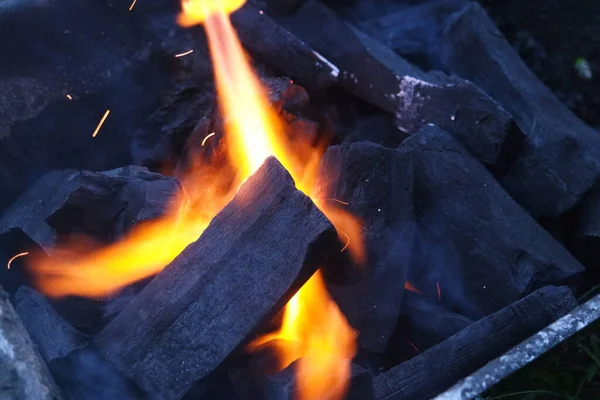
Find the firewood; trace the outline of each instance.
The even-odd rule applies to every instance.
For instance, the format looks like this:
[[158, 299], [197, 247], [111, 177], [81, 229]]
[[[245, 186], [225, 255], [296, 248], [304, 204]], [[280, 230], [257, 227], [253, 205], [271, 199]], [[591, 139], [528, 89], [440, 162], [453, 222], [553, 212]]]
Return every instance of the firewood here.
[[43, 295], [33, 289], [23, 286], [17, 292], [15, 296], [15, 308], [28, 332], [30, 336], [36, 344], [42, 356], [46, 362], [65, 356], [74, 350], [82, 348], [86, 346], [89, 340], [62, 318]]
[[340, 247], [333, 227], [307, 196], [295, 189], [291, 177], [274, 158], [269, 158], [261, 168], [243, 184], [235, 198], [214, 219], [198, 240], [190, 245], [147, 286], [94, 340], [104, 356], [148, 392], [160, 399], [176, 399], [185, 394], [195, 382], [207, 377], [237, 348], [276, 313], [325, 260], [327, 253]]
[[439, 72], [426, 73], [404, 60], [390, 49], [348, 24], [332, 11], [316, 1], [309, 1], [291, 17], [282, 18], [284, 25], [326, 57], [341, 70], [339, 84], [349, 92], [395, 115], [398, 128], [404, 132], [413, 134], [428, 123], [434, 123], [455, 135], [481, 161], [502, 170], [519, 149], [521, 134], [508, 113], [494, 100], [469, 82], [453, 76], [449, 77]]
[[404, 398], [418, 400], [431, 398], [454, 383], [520, 342], [573, 309], [578, 303], [568, 288], [548, 286], [538, 290], [519, 301], [474, 323], [443, 342], [406, 362], [398, 365], [374, 378], [373, 386], [376, 400], [382, 400]]
[[7, 294], [0, 286], [0, 344], [0, 399], [11, 399], [41, 400], [50, 399], [57, 400], [63, 398], [44, 362], [10, 302]]
[[461, 314], [474, 319], [480, 318], [514, 302], [538, 287], [568, 283], [583, 271], [583, 267], [550, 234], [540, 227], [532, 217], [516, 203], [487, 170], [450, 134], [435, 126], [427, 126], [401, 144], [397, 150], [414, 156], [415, 208], [417, 229], [410, 259], [409, 279], [418, 289], [425, 290], [441, 285], [442, 304], [454, 307]]
[[510, 194], [534, 216], [555, 217], [574, 206], [593, 185], [600, 175], [600, 138], [595, 131], [580, 121], [529, 69], [499, 31], [480, 5], [476, 3], [468, 3], [461, 11], [449, 15], [443, 39], [440, 44], [442, 61], [455, 73], [474, 82], [485, 90], [509, 112], [526, 135], [526, 145], [512, 166], [503, 184]]
[[281, 73], [285, 74], [305, 87], [311, 89], [322, 89], [328, 87], [338, 78], [339, 70], [321, 55], [317, 53], [301, 40], [285, 29], [264, 13], [260, 13], [256, 7], [248, 3], [230, 16], [232, 22], [245, 48], [254, 56]]
[[406, 261], [413, 236], [412, 229], [414, 225], [412, 158], [410, 154], [402, 154], [394, 149], [385, 148], [374, 144], [363, 142], [330, 147], [323, 158], [319, 172], [320, 190], [319, 197], [326, 200], [331, 206], [345, 210], [361, 220], [366, 253], [366, 263], [356, 268], [355, 278], [338, 284], [331, 281], [329, 287], [334, 298], [348, 319], [351, 326], [359, 332], [359, 343], [373, 352], [382, 353], [385, 349], [396, 324], [400, 310], [408, 265]]

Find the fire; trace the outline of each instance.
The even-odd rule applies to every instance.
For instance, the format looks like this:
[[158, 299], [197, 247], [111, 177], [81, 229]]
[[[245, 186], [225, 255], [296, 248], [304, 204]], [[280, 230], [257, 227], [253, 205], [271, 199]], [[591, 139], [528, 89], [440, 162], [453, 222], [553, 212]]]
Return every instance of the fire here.
[[[225, 118], [226, 134], [219, 143], [221, 153], [226, 154], [228, 165], [218, 162], [204, 161], [184, 179], [185, 193], [173, 201], [164, 218], [138, 226], [114, 244], [91, 251], [79, 251], [71, 246], [56, 252], [67, 256], [35, 260], [32, 265], [40, 289], [50, 296], [78, 295], [89, 296], [103, 296], [141, 279], [154, 275], [167, 265], [188, 245], [198, 239], [211, 220], [232, 198], [240, 185], [270, 156], [275, 156], [294, 178], [297, 188], [310, 196], [335, 226], [353, 258], [360, 262], [365, 259], [360, 222], [346, 211], [314, 196], [317, 170], [325, 146], [287, 138], [278, 115], [269, 105], [268, 96], [251, 67], [227, 15], [243, 5], [244, 0], [182, 0], [182, 12], [178, 18], [179, 24], [185, 27], [204, 22], [210, 49], [221, 111]], [[288, 338], [297, 344], [281, 351], [282, 368], [297, 359], [301, 399], [306, 400], [317, 398], [340, 399], [344, 394], [350, 371], [350, 361], [355, 351], [354, 333], [335, 303], [329, 297], [319, 271], [299, 290], [286, 307], [283, 325], [271, 338]]]

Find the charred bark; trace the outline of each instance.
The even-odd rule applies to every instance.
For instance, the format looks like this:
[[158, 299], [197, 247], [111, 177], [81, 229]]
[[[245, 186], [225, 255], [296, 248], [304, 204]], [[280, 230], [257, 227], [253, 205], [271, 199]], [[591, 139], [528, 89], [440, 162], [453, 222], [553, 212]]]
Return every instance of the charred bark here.
[[161, 399], [176, 399], [186, 393], [193, 383], [207, 377], [237, 348], [250, 338], [260, 325], [276, 313], [323, 262], [328, 249], [337, 247], [337, 237], [332, 226], [308, 198], [295, 189], [291, 177], [275, 159], [270, 158], [242, 187], [232, 202], [217, 215], [198, 241], [190, 245], [147, 286], [95, 339], [105, 357], [148, 392]]

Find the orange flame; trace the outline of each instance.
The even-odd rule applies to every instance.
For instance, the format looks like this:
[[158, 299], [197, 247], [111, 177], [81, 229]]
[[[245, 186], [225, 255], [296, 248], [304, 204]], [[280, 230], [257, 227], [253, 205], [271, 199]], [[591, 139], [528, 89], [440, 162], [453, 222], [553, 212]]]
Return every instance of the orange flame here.
[[[189, 244], [197, 240], [214, 216], [231, 200], [240, 184], [256, 171], [269, 156], [275, 156], [292, 175], [299, 190], [309, 195], [313, 193], [319, 164], [324, 148], [301, 140], [291, 140], [284, 135], [284, 127], [275, 111], [270, 107], [266, 93], [251, 67], [227, 15], [243, 5], [244, 0], [184, 0], [178, 21], [183, 27], [205, 22], [221, 110], [225, 118], [226, 136], [219, 142], [228, 158], [226, 167], [219, 162], [199, 162], [184, 180], [185, 193], [174, 200], [165, 217], [140, 225], [116, 243], [84, 254], [73, 247], [67, 247], [67, 257], [35, 260], [32, 265], [40, 290], [51, 296], [77, 295], [102, 296], [134, 282], [157, 273], [168, 264]], [[317, 272], [286, 306], [282, 330], [274, 335], [292, 338], [298, 345], [282, 351], [282, 367], [299, 358], [298, 372], [302, 399], [324, 398], [337, 399], [343, 396], [350, 371], [350, 360], [355, 353], [354, 333], [325, 289], [321, 274]], [[351, 255], [358, 261], [365, 260], [360, 222], [347, 212], [313, 197], [316, 203], [337, 228]]]

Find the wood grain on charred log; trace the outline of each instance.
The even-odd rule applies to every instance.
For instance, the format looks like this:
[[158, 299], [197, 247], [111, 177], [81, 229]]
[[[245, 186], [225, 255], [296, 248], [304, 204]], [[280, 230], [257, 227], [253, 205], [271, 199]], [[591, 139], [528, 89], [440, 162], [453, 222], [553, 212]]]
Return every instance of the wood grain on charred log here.
[[551, 284], [563, 284], [583, 272], [583, 267], [510, 196], [484, 167], [450, 134], [435, 126], [427, 126], [401, 144], [397, 151], [411, 153], [414, 158], [415, 205], [417, 228], [408, 278], [421, 290], [434, 289], [439, 282], [442, 290], [442, 303], [454, 305], [463, 315], [473, 318], [480, 318], [510, 304], [539, 287]]
[[403, 398], [414, 400], [429, 399], [453, 384], [459, 379], [467, 375], [542, 328], [564, 315], [576, 306], [577, 302], [568, 288], [549, 286], [538, 290], [521, 300], [493, 314], [474, 323], [438, 345], [374, 378], [375, 399], [380, 400], [393, 400]]
[[107, 358], [148, 392], [161, 399], [176, 399], [186, 393], [193, 383], [209, 375], [264, 322], [275, 314], [324, 261], [329, 249], [337, 248], [337, 236], [333, 227], [307, 196], [296, 190], [290, 176], [274, 158], [270, 158], [242, 187], [234, 199], [214, 219], [198, 241], [190, 245], [147, 286], [96, 338], [96, 343]]
[[521, 134], [508, 113], [494, 100], [469, 82], [455, 77], [449, 77], [439, 72], [425, 73], [400, 57], [389, 48], [349, 25], [332, 11], [316, 1], [309, 1], [292, 17], [282, 19], [285, 26], [338, 66], [340, 70], [339, 84], [349, 92], [395, 115], [397, 125], [402, 131], [412, 134], [428, 123], [434, 123], [455, 135], [481, 161], [490, 165], [497, 165], [500, 170], [519, 150]]

